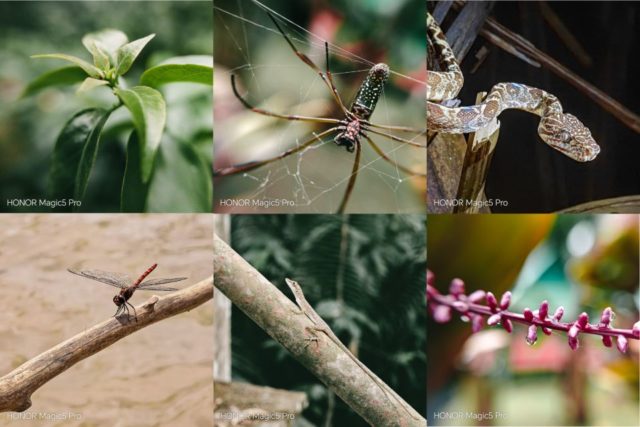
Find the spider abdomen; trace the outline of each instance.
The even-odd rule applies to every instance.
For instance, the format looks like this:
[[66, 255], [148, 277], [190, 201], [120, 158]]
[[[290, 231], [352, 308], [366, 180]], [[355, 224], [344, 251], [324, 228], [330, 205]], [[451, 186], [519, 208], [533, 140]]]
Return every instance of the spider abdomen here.
[[376, 106], [384, 86], [389, 77], [389, 68], [385, 63], [380, 63], [373, 66], [370, 70], [366, 78], [360, 87], [350, 109], [352, 113], [362, 120], [368, 120], [372, 114]]

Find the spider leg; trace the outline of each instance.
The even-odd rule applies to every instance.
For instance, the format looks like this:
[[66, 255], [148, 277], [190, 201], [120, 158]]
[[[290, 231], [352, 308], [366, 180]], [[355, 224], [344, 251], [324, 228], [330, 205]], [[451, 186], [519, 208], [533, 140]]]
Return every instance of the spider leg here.
[[375, 124], [368, 121], [362, 120], [361, 122], [367, 126], [372, 128], [379, 129], [394, 131], [405, 132], [420, 134], [427, 132], [424, 128], [422, 130], [409, 127], [400, 126], [384, 125]]
[[252, 170], [283, 158], [302, 150], [316, 141], [320, 141], [325, 136], [333, 132], [344, 129], [342, 126], [335, 126], [318, 134], [313, 134], [312, 137], [300, 144], [284, 152], [277, 156], [263, 160], [234, 165], [214, 171], [214, 177], [231, 175]]
[[426, 176], [426, 173], [421, 173], [413, 171], [407, 168], [400, 165], [396, 162], [389, 158], [381, 149], [378, 145], [374, 143], [372, 139], [367, 135], [363, 133], [359, 134], [366, 139], [379, 156], [392, 165], [405, 173], [409, 175], [416, 176]]
[[290, 39], [282, 29], [277, 21], [271, 13], [267, 11], [267, 14], [274, 23], [278, 30], [285, 39], [295, 54], [306, 64], [318, 74], [331, 91], [333, 97], [336, 102], [345, 115], [349, 116], [351, 114], [342, 101], [335, 86], [329, 67], [328, 43], [325, 41], [326, 72], [326, 74], [306, 55], [298, 50]]
[[339, 124], [341, 121], [337, 119], [305, 116], [279, 114], [255, 107], [251, 104], [239, 94], [235, 81], [235, 75], [231, 74], [231, 83], [233, 92], [237, 99], [248, 109], [260, 114], [277, 118], [288, 120], [305, 121], [305, 122], [320, 123]]
[[370, 133], [372, 133], [386, 137], [394, 141], [408, 144], [414, 146], [422, 148], [426, 148], [426, 146], [407, 139], [383, 132], [372, 129], [367, 126], [363, 126], [364, 130]]
[[340, 214], [344, 213], [345, 208], [353, 190], [357, 176], [360, 160], [361, 149], [361, 145], [359, 141], [356, 144], [356, 152], [352, 170], [350, 178], [344, 195], [338, 210], [339, 215]]

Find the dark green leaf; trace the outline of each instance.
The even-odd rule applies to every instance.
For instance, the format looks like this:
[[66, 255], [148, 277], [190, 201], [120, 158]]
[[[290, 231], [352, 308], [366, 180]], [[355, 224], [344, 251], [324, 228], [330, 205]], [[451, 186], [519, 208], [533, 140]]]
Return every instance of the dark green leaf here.
[[157, 87], [166, 83], [179, 82], [189, 82], [209, 85], [213, 85], [213, 56], [185, 56], [183, 57], [175, 57], [145, 71], [141, 77], [141, 84], [153, 87]]
[[71, 55], [61, 54], [43, 54], [39, 55], [32, 55], [31, 58], [41, 58], [60, 59], [68, 61], [73, 63], [84, 70], [89, 76], [96, 78], [103, 78], [104, 76], [103, 72], [99, 69], [93, 65], [77, 57]]
[[142, 181], [142, 175], [140, 167], [140, 146], [137, 132], [132, 132], [127, 144], [126, 168], [121, 191], [121, 212], [144, 212], [146, 203], [149, 186]]
[[87, 109], [78, 113], [69, 120], [59, 135], [54, 148], [51, 171], [51, 193], [53, 198], [82, 200], [92, 166], [95, 160], [100, 134], [111, 112], [103, 109]]
[[84, 70], [76, 66], [67, 67], [56, 69], [41, 75], [31, 82], [25, 89], [22, 95], [24, 97], [32, 95], [46, 88], [54, 86], [65, 85], [71, 85], [82, 81], [87, 76]]
[[152, 173], [154, 160], [158, 149], [166, 121], [166, 107], [165, 102], [161, 94], [157, 90], [144, 86], [137, 86], [130, 89], [116, 89], [115, 93], [120, 98], [131, 113], [139, 137], [141, 154], [140, 158], [142, 175], [143, 182], [147, 183]]
[[177, 141], [165, 135], [163, 140], [150, 186], [147, 207], [147, 212], [211, 212], [212, 206], [212, 183], [211, 166], [200, 157], [189, 143]]
[[129, 69], [141, 51], [145, 46], [156, 34], [152, 34], [145, 37], [131, 42], [120, 47], [117, 52], [117, 67], [116, 72], [118, 76], [124, 75]]

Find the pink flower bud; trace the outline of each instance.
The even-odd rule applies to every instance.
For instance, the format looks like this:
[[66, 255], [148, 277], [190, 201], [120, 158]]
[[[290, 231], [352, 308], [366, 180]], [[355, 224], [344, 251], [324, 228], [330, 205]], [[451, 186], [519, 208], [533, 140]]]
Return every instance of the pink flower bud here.
[[479, 332], [483, 327], [484, 320], [483, 316], [479, 315], [476, 315], [472, 317], [471, 325], [472, 323], [472, 330], [475, 334], [475, 332]]
[[576, 322], [578, 325], [580, 329], [584, 329], [587, 326], [589, 318], [588, 319], [588, 315], [586, 312], [582, 312], [579, 316], [577, 322]]
[[496, 298], [492, 292], [487, 292], [486, 296], [486, 300], [489, 307], [492, 312], [497, 312], [497, 307], [498, 303]]
[[632, 331], [634, 336], [640, 338], [640, 320], [633, 325]]
[[451, 308], [445, 305], [437, 305], [433, 311], [433, 318], [436, 322], [440, 323], [444, 323], [448, 322], [451, 318]]
[[468, 301], [472, 303], [476, 303], [482, 300], [486, 295], [485, 291], [481, 290], [476, 290], [468, 296]]
[[432, 286], [431, 285], [427, 285], [427, 290], [426, 288], [427, 294], [427, 299], [432, 298], [440, 293]]
[[457, 297], [465, 293], [465, 287], [464, 283], [461, 279], [457, 278], [455, 278], [451, 281], [449, 289], [449, 293], [454, 296]]
[[431, 286], [435, 286], [435, 277], [434, 273], [429, 270], [427, 270], [427, 285]]
[[579, 332], [579, 327], [574, 323], [569, 330], [568, 335], [568, 343], [570, 347], [572, 350], [576, 350], [579, 346], [579, 342], [577, 337]]
[[622, 353], [626, 353], [626, 352], [628, 348], [628, 342], [627, 338], [623, 335], [619, 335], [617, 338], [617, 346], [618, 350]]
[[612, 341], [611, 336], [605, 335], [603, 336], [602, 337], [602, 341], [605, 347], [611, 347], [612, 345]]
[[544, 300], [541, 304], [539, 308], [538, 317], [541, 320], [547, 319], [546, 318], [548, 314], [549, 304], [547, 300]]
[[609, 327], [611, 320], [612, 315], [612, 311], [610, 307], [606, 307], [603, 311], [601, 315], [600, 324], [599, 326], [604, 327]]
[[467, 312], [469, 308], [468, 304], [462, 301], [454, 301], [452, 304], [453, 307], [458, 311], [462, 313], [463, 313]]
[[564, 308], [561, 306], [559, 306], [556, 310], [553, 316], [553, 318], [554, 320], [559, 322], [561, 319], [564, 313]]
[[501, 319], [501, 316], [498, 314], [494, 314], [488, 318], [487, 323], [489, 326], [493, 326], [499, 323]]
[[507, 291], [502, 295], [500, 303], [500, 309], [502, 310], [506, 310], [509, 306], [511, 301], [511, 297], [512, 295], [510, 291]]
[[537, 326], [535, 325], [530, 325], [528, 331], [527, 337], [526, 338], [526, 342], [530, 345], [534, 345], [537, 340]]
[[550, 336], [552, 334], [552, 330], [548, 328], [544, 327], [541, 327], [542, 330], [545, 335]]
[[513, 329], [513, 326], [511, 321], [509, 318], [503, 317], [502, 320], [502, 325], [505, 330], [509, 333], [511, 333]]
[[523, 312], [524, 319], [529, 322], [533, 320], [533, 316], [534, 317], [532, 312], [529, 308], [525, 308]]

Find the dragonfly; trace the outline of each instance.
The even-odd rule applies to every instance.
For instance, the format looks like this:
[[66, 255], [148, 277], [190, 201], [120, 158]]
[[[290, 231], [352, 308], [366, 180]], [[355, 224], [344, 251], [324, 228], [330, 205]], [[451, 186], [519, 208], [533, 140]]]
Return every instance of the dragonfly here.
[[175, 291], [179, 289], [163, 286], [164, 284], [177, 282], [187, 279], [186, 277], [164, 278], [145, 280], [157, 267], [159, 264], [155, 263], [143, 273], [134, 282], [129, 275], [98, 270], [81, 270], [67, 269], [70, 273], [94, 280], [121, 289], [119, 293], [112, 298], [114, 303], [118, 308], [113, 318], [124, 312], [129, 317], [129, 306], [134, 310], [134, 317], [137, 322], [137, 314], [134, 306], [128, 302], [136, 290], [165, 291]]

